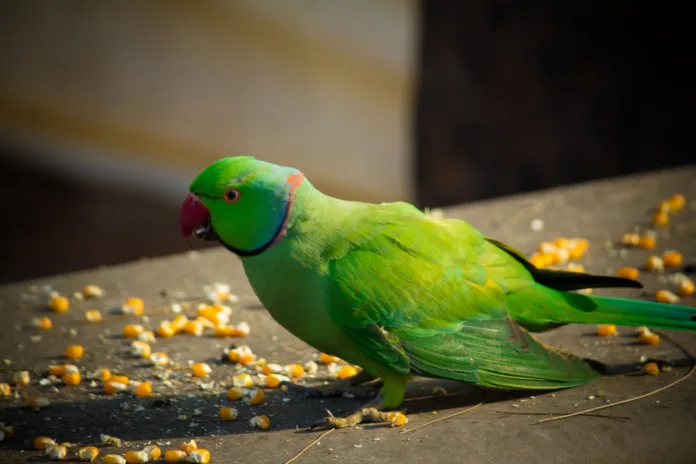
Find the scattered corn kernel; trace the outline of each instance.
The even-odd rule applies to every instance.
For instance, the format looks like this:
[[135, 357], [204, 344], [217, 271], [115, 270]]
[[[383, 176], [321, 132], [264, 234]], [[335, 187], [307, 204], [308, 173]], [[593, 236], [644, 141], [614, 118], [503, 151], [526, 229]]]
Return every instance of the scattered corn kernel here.
[[258, 428], [262, 430], [268, 430], [270, 427], [270, 419], [265, 415], [261, 415], [259, 416], [255, 416], [251, 418], [249, 422], [250, 426]]
[[613, 336], [617, 334], [617, 330], [616, 325], [612, 324], [602, 324], [597, 327], [597, 335], [600, 336]]
[[233, 298], [231, 298], [230, 290], [230, 286], [226, 284], [219, 283], [215, 283], [212, 285], [203, 287], [204, 294], [209, 301], [215, 302], [219, 302], [229, 300], [237, 300], [236, 296]]
[[228, 399], [231, 400], [238, 400], [245, 396], [245, 391], [240, 387], [233, 387], [228, 390], [227, 395]]
[[253, 386], [253, 380], [250, 374], [240, 374], [233, 377], [233, 386], [236, 387], [246, 387], [248, 388]]
[[94, 309], [92, 310], [85, 311], [84, 315], [84, 319], [86, 322], [95, 323], [101, 322], [103, 319], [102, 314], [97, 310]]
[[127, 384], [121, 382], [117, 382], [112, 380], [108, 380], [104, 385], [104, 389], [107, 394], [115, 394], [127, 390], [128, 386]]
[[265, 386], [268, 388], [277, 388], [282, 382], [289, 381], [289, 378], [283, 375], [272, 373], [266, 376], [266, 381]]
[[640, 335], [646, 334], [650, 334], [652, 333], [649, 328], [645, 326], [642, 326], [637, 329], [637, 334]]
[[236, 336], [239, 337], [245, 337], [249, 335], [251, 330], [249, 325], [247, 322], [243, 321], [236, 326]]
[[149, 458], [148, 454], [143, 451], [128, 451], [125, 455], [125, 459], [127, 464], [139, 464], [148, 462]]
[[204, 317], [200, 316], [198, 316], [194, 321], [202, 326], [204, 332], [207, 329], [213, 330], [215, 328], [215, 324], [208, 319]]
[[206, 319], [215, 325], [224, 325], [229, 323], [229, 316], [220, 305], [200, 305], [197, 310], [199, 316]]
[[321, 363], [328, 365], [328, 364], [337, 363], [341, 361], [338, 357], [323, 353], [321, 353], [319, 358]]
[[122, 306], [121, 308], [121, 312], [126, 315], [137, 316], [142, 316], [144, 312], [144, 301], [139, 298], [128, 298]]
[[103, 382], [107, 381], [111, 378], [111, 374], [109, 369], [104, 368], [100, 368], [93, 372], [88, 375], [88, 378], [93, 379], [99, 380]]
[[342, 368], [338, 371], [337, 376], [339, 379], [344, 379], [356, 375], [358, 371], [357, 370], [354, 366], [350, 365], [345, 365], [347, 366], [340, 367]]
[[188, 321], [184, 326], [183, 330], [187, 333], [191, 335], [197, 336], [201, 336], [203, 333], [203, 328], [204, 330], [203, 324], [199, 321], [195, 320], [193, 321]]
[[103, 459], [103, 464], [125, 464], [127, 463], [126, 459], [122, 456], [115, 454], [108, 454], [110, 455], [105, 455]]
[[156, 366], [167, 366], [170, 362], [170, 360], [167, 354], [163, 352], [155, 352], [151, 354], [149, 359], [152, 364]]
[[69, 310], [69, 301], [67, 297], [56, 295], [54, 295], [51, 299], [49, 303], [49, 309], [55, 312], [59, 313], [63, 313]]
[[675, 304], [679, 301], [679, 297], [675, 294], [668, 290], [661, 289], [657, 291], [656, 296], [656, 301], [663, 303]]
[[161, 449], [156, 445], [147, 445], [143, 450], [149, 457], [152, 460], [156, 460], [160, 458], [162, 454]]
[[42, 317], [40, 318], [33, 318], [32, 321], [32, 325], [37, 328], [39, 328], [43, 330], [50, 330], [52, 327], [52, 321], [47, 317]]
[[656, 245], [656, 240], [654, 236], [647, 235], [643, 235], [645, 236], [640, 237], [639, 241], [637, 245], [639, 248], [644, 249], [653, 249]]
[[643, 370], [646, 374], [651, 375], [655, 375], [653, 376], [659, 375], [660, 369], [659, 371], [659, 366], [654, 362], [649, 362], [644, 365]]
[[663, 212], [659, 212], [655, 213], [651, 220], [652, 224], [656, 226], [663, 227], [667, 226], [669, 222], [669, 216], [667, 213]]
[[204, 363], [197, 363], [192, 366], [192, 372], [193, 376], [198, 377], [205, 377], [209, 375], [212, 371], [212, 369], [208, 364]]
[[112, 375], [110, 380], [114, 382], [122, 383], [129, 386], [130, 380], [127, 376], [119, 375]]
[[49, 406], [50, 404], [49, 400], [44, 397], [40, 396], [32, 396], [25, 399], [27, 406], [34, 410], [38, 410], [43, 407]]
[[78, 450], [78, 456], [81, 461], [93, 461], [99, 454], [99, 449], [93, 446], [86, 446]]
[[304, 373], [304, 367], [298, 364], [289, 364], [284, 367], [284, 372], [291, 377], [300, 377], [305, 374]]
[[2, 397], [6, 398], [11, 396], [12, 394], [12, 390], [11, 386], [7, 383], [0, 383], [0, 397]]
[[198, 447], [196, 441], [192, 439], [188, 442], [183, 442], [180, 448], [180, 449], [186, 453], [188, 455], [194, 450], [198, 449]]
[[65, 350], [65, 356], [69, 359], [74, 360], [78, 360], [82, 358], [84, 354], [84, 348], [80, 345], [68, 345]]
[[129, 338], [135, 338], [145, 331], [143, 326], [139, 324], [126, 324], [123, 328], [124, 337]]
[[281, 365], [273, 363], [268, 363], [262, 366], [261, 372], [265, 375], [268, 375], [274, 373], [279, 373], [283, 372], [283, 368]]
[[249, 364], [255, 361], [256, 357], [248, 346], [244, 345], [229, 351], [228, 358], [232, 363], [238, 363], [244, 365]]
[[91, 285], [86, 285], [83, 289], [82, 294], [83, 294], [85, 298], [100, 298], [104, 296], [104, 291], [99, 286], [90, 284]]
[[152, 392], [152, 386], [150, 382], [148, 381], [143, 381], [137, 386], [134, 392], [135, 395], [139, 397], [147, 397], [151, 396]]
[[659, 335], [652, 333], [648, 332], [650, 333], [644, 333], [640, 334], [638, 339], [639, 343], [646, 345], [655, 345], [659, 343], [660, 339]]
[[569, 241], [568, 249], [569, 253], [569, 259], [573, 260], [577, 260], [581, 258], [586, 253], [589, 248], [589, 240], [582, 238], [574, 238]]
[[222, 421], [226, 421], [235, 420], [238, 416], [238, 411], [236, 408], [230, 407], [221, 407], [219, 411], [219, 416]]
[[16, 386], [28, 386], [31, 380], [30, 375], [28, 371], [19, 371], [21, 372], [16, 372], [13, 377]]
[[678, 252], [673, 250], [669, 250], [664, 252], [662, 257], [665, 267], [672, 268], [677, 268], [681, 266], [683, 262], [683, 256]]
[[67, 450], [66, 446], [60, 445], [56, 445], [46, 449], [46, 453], [51, 460], [63, 460], [67, 455]]
[[538, 268], [544, 268], [553, 264], [553, 255], [549, 253], [534, 253], [529, 257], [528, 261], [533, 265]]
[[178, 314], [174, 319], [172, 322], [173, 327], [174, 327], [177, 332], [177, 333], [183, 331], [184, 327], [189, 320], [188, 319], [184, 314]]
[[205, 449], [196, 449], [189, 454], [188, 459], [189, 463], [204, 464], [208, 464], [210, 461], [210, 452]]
[[310, 375], [313, 375], [317, 373], [318, 367], [317, 363], [315, 361], [309, 360], [311, 361], [306, 362], [303, 367], [304, 367], [306, 373]]
[[56, 445], [57, 444], [54, 440], [49, 437], [44, 436], [40, 436], [34, 439], [34, 448], [37, 449], [42, 450]]
[[177, 330], [175, 326], [169, 321], [162, 321], [157, 329], [157, 335], [164, 338], [168, 338], [176, 334]]
[[621, 236], [620, 241], [621, 244], [627, 246], [637, 246], [639, 243], [641, 238], [638, 234], [634, 233], [626, 233]]
[[569, 262], [564, 270], [571, 272], [581, 273], [585, 272], [585, 269], [583, 265], [578, 263], [573, 262]]
[[684, 279], [679, 282], [677, 291], [678, 295], [686, 297], [692, 295], [695, 289], [693, 281], [689, 279]]
[[81, 376], [79, 372], [66, 372], [62, 377], [62, 382], [66, 385], [79, 385], [81, 382]]
[[403, 413], [399, 412], [390, 412], [387, 416], [388, 421], [390, 422], [392, 427], [400, 427], [405, 425], [408, 423], [408, 419]]
[[165, 461], [170, 464], [175, 463], [184, 462], [188, 460], [188, 456], [184, 451], [180, 450], [168, 450], [165, 454]]
[[217, 337], [231, 337], [236, 336], [236, 327], [233, 325], [217, 325], [214, 329], [214, 335]]
[[49, 368], [49, 374], [52, 375], [57, 376], [61, 376], [65, 373], [66, 369], [66, 365], [50, 365]]
[[684, 208], [686, 201], [685, 197], [680, 194], [676, 194], [664, 201], [669, 208], [669, 212], [678, 212]]
[[617, 277], [634, 280], [638, 280], [639, 276], [639, 270], [633, 267], [620, 267], [617, 272]]
[[652, 271], [662, 271], [664, 268], [664, 263], [661, 257], [655, 256], [649, 256], [645, 263], [645, 269]]
[[259, 405], [265, 403], [265, 396], [264, 392], [260, 389], [255, 389], [248, 394], [245, 400], [248, 404], [253, 405]]
[[105, 446], [122, 447], [122, 440], [119, 438], [111, 436], [104, 434], [100, 434], [100, 440], [102, 445]]
[[131, 354], [136, 357], [145, 358], [149, 358], [151, 355], [151, 349], [150, 345], [146, 342], [138, 340], [132, 342], [130, 347], [131, 349]]

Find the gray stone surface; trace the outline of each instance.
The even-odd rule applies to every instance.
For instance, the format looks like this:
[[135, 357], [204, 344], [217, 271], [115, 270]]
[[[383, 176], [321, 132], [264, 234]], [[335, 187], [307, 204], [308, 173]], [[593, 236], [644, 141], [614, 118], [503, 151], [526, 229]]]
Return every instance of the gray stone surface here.
[[[214, 462], [284, 462], [320, 435], [302, 430], [329, 409], [335, 414], [351, 412], [361, 401], [343, 398], [317, 400], [291, 397], [278, 391], [269, 391], [267, 404], [255, 407], [234, 403], [241, 413], [238, 421], [220, 423], [217, 419], [218, 406], [229, 403], [223, 393], [236, 367], [219, 361], [224, 348], [233, 342], [249, 344], [256, 353], [274, 363], [309, 361], [316, 352], [287, 333], [269, 317], [249, 288], [237, 258], [222, 249], [214, 249], [0, 287], [0, 358], [12, 360], [11, 366], [2, 365], [0, 381], [8, 381], [16, 369], [31, 369], [34, 382], [22, 393], [46, 395], [53, 405], [35, 413], [16, 400], [0, 400], [0, 420], [17, 428], [15, 437], [0, 444], [0, 462], [43, 462], [44, 458], [29, 445], [35, 436], [46, 435], [79, 444], [95, 444], [103, 432], [131, 442], [130, 446], [102, 453], [139, 448], [150, 442], [166, 443], [162, 449], [175, 448], [184, 440], [193, 437], [212, 452]], [[408, 433], [379, 424], [335, 431], [302, 456], [297, 462], [374, 462], [581, 463], [588, 462], [677, 463], [696, 462], [696, 376], [662, 393], [635, 402], [598, 412], [602, 417], [583, 416], [535, 425], [542, 413], [563, 414], [646, 393], [684, 376], [688, 369], [681, 368], [655, 376], [605, 378], [585, 387], [540, 394], [487, 393], [486, 404], [470, 412]], [[655, 203], [678, 191], [687, 196], [687, 206], [659, 239], [655, 254], [674, 247], [683, 253], [688, 263], [696, 263], [696, 166], [564, 188], [461, 206], [447, 211], [448, 215], [465, 219], [488, 234], [530, 253], [541, 240], [564, 236], [585, 237], [591, 241], [590, 253], [581, 260], [588, 272], [611, 273], [620, 265], [641, 266], [650, 252], [633, 250], [624, 255], [606, 250], [605, 244], [649, 219]], [[174, 292], [184, 292], [190, 297], [202, 297], [201, 286], [217, 281], [229, 283], [241, 300], [234, 308], [233, 322], [248, 321], [253, 329], [249, 338], [229, 340], [181, 335], [156, 341], [152, 350], [167, 352], [177, 363], [208, 361], [217, 385], [207, 392], [183, 370], [177, 371], [170, 387], [154, 379], [156, 396], [142, 400], [125, 393], [113, 398], [102, 395], [101, 388], [59, 386], [56, 392], [35, 383], [51, 362], [61, 362], [65, 345], [76, 342], [86, 346], [86, 357], [78, 364], [87, 368], [106, 367], [128, 373], [135, 379], [153, 379], [152, 370], [127, 355], [128, 343], [120, 334], [128, 318], [107, 313], [129, 295], [145, 298], [150, 327], [173, 317], [167, 308]], [[608, 362], [634, 362], [642, 355], [681, 358], [679, 350], [666, 340], [653, 347], [636, 346], [632, 329], [620, 327], [620, 336], [603, 340], [593, 335], [594, 327], [573, 325], [540, 336], [547, 343]], [[453, 382], [418, 380], [410, 388], [409, 397], [428, 396], [436, 384], [460, 395], [407, 401], [410, 428], [467, 408], [483, 398], [481, 391]], [[90, 283], [100, 285], [106, 292], [105, 299], [76, 303], [66, 314], [48, 314], [40, 287], [46, 284], [67, 295]], [[655, 276], [644, 272], [645, 295], [631, 290], [601, 292], [607, 294], [651, 298], [661, 285]], [[269, 433], [250, 429], [247, 419], [259, 413], [270, 415], [273, 425]], [[28, 326], [32, 317], [49, 315], [55, 324], [50, 332], [41, 332]], [[102, 324], [87, 324], [81, 320], [84, 309], [100, 308], [106, 317]], [[675, 332], [669, 335], [696, 354], [696, 337], [691, 333]], [[529, 223], [537, 217], [545, 222], [545, 230], [533, 233]], [[153, 401], [166, 397], [176, 400], [171, 406], [153, 407]], [[684, 299], [684, 304], [694, 304], [693, 297]]]

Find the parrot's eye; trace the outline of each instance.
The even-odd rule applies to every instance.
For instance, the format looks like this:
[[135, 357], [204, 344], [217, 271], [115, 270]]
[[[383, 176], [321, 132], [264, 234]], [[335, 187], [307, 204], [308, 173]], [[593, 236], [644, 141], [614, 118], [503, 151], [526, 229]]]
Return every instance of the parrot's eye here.
[[228, 203], [236, 203], [239, 199], [241, 195], [239, 190], [235, 188], [234, 188], [227, 190], [224, 195], [224, 200]]

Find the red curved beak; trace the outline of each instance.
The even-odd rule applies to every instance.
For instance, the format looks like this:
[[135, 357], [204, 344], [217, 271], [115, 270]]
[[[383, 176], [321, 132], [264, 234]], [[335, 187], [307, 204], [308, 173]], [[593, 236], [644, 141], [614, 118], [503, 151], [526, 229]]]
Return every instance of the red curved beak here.
[[181, 207], [180, 214], [180, 228], [182, 236], [187, 240], [192, 236], [194, 232], [200, 228], [205, 220], [210, 214], [208, 209], [196, 198], [193, 195], [189, 194], [185, 199]]

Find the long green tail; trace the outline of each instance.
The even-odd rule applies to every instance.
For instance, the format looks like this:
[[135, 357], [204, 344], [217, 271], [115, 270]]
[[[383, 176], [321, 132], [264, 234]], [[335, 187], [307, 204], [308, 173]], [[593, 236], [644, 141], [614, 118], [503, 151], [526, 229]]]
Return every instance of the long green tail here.
[[606, 323], [674, 330], [696, 331], [696, 307], [691, 307], [639, 300], [602, 296], [591, 296], [554, 290], [537, 283], [535, 286], [508, 296], [507, 300], [509, 313], [521, 325], [531, 331], [542, 331], [570, 323], [602, 324]]

